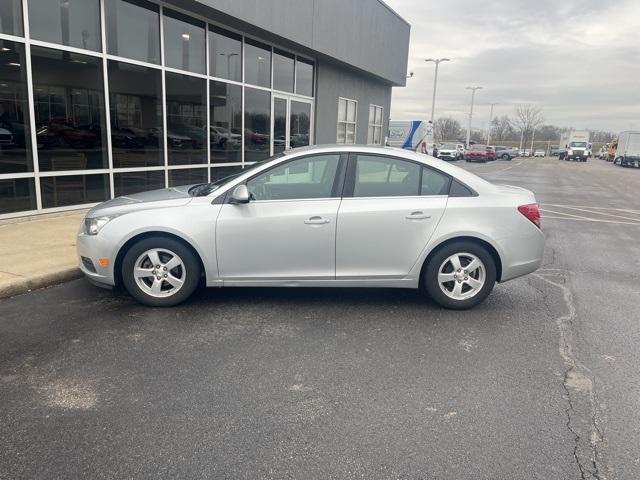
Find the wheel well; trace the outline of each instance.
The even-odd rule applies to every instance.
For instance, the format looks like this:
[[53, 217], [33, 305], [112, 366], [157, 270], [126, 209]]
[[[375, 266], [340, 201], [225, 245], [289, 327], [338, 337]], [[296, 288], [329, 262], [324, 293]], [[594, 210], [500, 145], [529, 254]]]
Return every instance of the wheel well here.
[[153, 231], [151, 232], [145, 232], [135, 236], [128, 240], [120, 249], [117, 254], [114, 266], [114, 279], [117, 286], [122, 286], [122, 263], [127, 251], [136, 243], [144, 239], [154, 237], [163, 237], [172, 239], [180, 242], [192, 251], [200, 264], [202, 273], [206, 281], [206, 273], [202, 259], [194, 247], [188, 242], [179, 236], [165, 232]]
[[502, 273], [502, 265], [500, 257], [498, 253], [492, 245], [485, 241], [475, 237], [463, 236], [449, 239], [441, 243], [431, 250], [424, 262], [421, 269], [419, 283], [421, 289], [423, 286], [423, 273], [432, 257], [441, 249], [453, 243], [460, 241], [466, 241], [474, 243], [486, 249], [491, 255], [494, 260], [496, 267], [496, 276], [498, 283], [501, 279]]

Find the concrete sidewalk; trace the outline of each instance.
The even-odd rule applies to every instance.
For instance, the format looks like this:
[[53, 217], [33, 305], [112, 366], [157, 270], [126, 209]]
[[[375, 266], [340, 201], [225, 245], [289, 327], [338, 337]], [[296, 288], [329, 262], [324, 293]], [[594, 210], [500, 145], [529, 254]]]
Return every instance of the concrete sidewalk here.
[[81, 274], [78, 268], [75, 248], [78, 229], [86, 211], [44, 218], [37, 218], [11, 223], [0, 224], [0, 243], [2, 250], [0, 257], [0, 298], [11, 296], [31, 290], [79, 277]]

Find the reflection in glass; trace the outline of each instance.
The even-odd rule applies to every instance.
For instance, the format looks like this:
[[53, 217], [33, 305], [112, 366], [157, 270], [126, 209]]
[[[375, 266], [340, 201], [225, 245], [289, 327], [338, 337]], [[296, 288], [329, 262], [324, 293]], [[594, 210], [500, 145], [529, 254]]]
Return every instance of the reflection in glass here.
[[30, 34], [34, 39], [97, 51], [101, 51], [100, 9], [99, 0], [65, 0], [61, 1], [43, 0], [29, 0], [29, 12]]
[[295, 148], [310, 145], [310, 128], [311, 104], [303, 102], [298, 102], [293, 100], [291, 101], [290, 124], [290, 144], [291, 148]]
[[169, 160], [169, 165], [182, 165], [207, 163], [206, 100], [206, 80], [189, 76], [167, 72], [166, 77], [167, 137]]
[[17, 36], [23, 36], [22, 9], [22, 0], [2, 0], [0, 3], [0, 33]]
[[247, 39], [245, 43], [245, 82], [251, 84], [269, 88], [271, 85], [271, 47], [251, 40]]
[[40, 171], [98, 169], [109, 167], [106, 148], [103, 75], [101, 58], [39, 47], [31, 48], [34, 91], [37, 142]]
[[111, 131], [113, 162], [115, 168], [130, 167], [159, 166], [164, 165], [162, 127], [163, 123], [161, 99], [162, 95], [161, 72], [153, 68], [139, 66], [110, 60], [108, 66]]
[[160, 60], [159, 6], [144, 0], [106, 0], [105, 4], [108, 54], [110, 54], [158, 64]]
[[95, 203], [105, 201], [109, 196], [109, 184], [108, 175], [73, 175], [69, 176], [40, 177], [42, 204], [43, 208], [48, 208]]
[[211, 163], [232, 162], [241, 162], [242, 158], [242, 86], [227, 84], [222, 82], [212, 81], [210, 85], [210, 141]]
[[114, 174], [114, 192], [116, 197], [120, 196], [129, 195], [141, 192], [165, 188], [165, 171], [141, 171], [139, 172], [134, 172], [118, 173]]
[[275, 97], [274, 100], [274, 108], [273, 112], [274, 118], [274, 129], [273, 133], [274, 139], [274, 154], [283, 152], [287, 147], [286, 127], [287, 111], [287, 101], [284, 99]]
[[314, 66], [313, 62], [298, 57], [296, 61], [296, 93], [302, 95], [313, 96], [314, 80]]
[[238, 173], [242, 171], [243, 167], [240, 165], [236, 166], [220, 167], [211, 167], [211, 183], [216, 181]]
[[289, 92], [293, 92], [294, 88], [294, 55], [276, 49], [274, 52], [273, 63], [273, 89]]
[[245, 130], [244, 134], [245, 152], [245, 162], [253, 162], [266, 159], [270, 156], [270, 106], [271, 100], [269, 92], [249, 88], [245, 88]]
[[0, 179], [0, 215], [5, 214], [23, 211], [36, 210], [36, 199], [34, 182], [34, 178], [20, 178], [18, 179]]
[[192, 169], [178, 169], [169, 171], [169, 187], [189, 185], [207, 182], [207, 168], [194, 168]]
[[164, 30], [163, 28], [164, 40], [165, 66], [185, 70], [197, 73], [205, 74], [205, 24], [180, 13], [165, 9], [163, 11]]
[[242, 82], [242, 38], [240, 35], [225, 31], [216, 27], [210, 27], [209, 37], [210, 73], [211, 76]]
[[24, 46], [18, 43], [0, 40], [0, 173], [28, 172], [33, 171], [31, 137], [26, 78], [26, 62]]

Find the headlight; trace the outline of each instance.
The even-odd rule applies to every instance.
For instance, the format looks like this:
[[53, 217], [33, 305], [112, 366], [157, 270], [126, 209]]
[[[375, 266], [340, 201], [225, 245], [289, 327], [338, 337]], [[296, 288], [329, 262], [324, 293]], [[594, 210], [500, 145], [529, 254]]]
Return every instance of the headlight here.
[[573, 155], [573, 150], [569, 149], [571, 150], [568, 150], [568, 154], [571, 155]]
[[84, 223], [84, 233], [88, 235], [97, 235], [102, 228], [111, 220], [116, 217], [112, 216], [102, 216], [104, 217], [89, 218], [85, 218]]

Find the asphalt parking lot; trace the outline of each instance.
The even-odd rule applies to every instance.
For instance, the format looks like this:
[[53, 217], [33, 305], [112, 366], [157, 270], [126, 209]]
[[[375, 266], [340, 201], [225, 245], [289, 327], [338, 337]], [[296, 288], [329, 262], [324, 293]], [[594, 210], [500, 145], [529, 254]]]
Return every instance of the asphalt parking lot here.
[[640, 195], [640, 169], [625, 169], [597, 160], [581, 163], [529, 158], [480, 164], [458, 164], [492, 181], [532, 188], [542, 205], [548, 245], [544, 267], [534, 275], [498, 286], [487, 302], [469, 312], [444, 311], [412, 291], [385, 290], [255, 289], [205, 290], [181, 307], [163, 310], [141, 307], [127, 296], [97, 289], [81, 280], [0, 301], [0, 478], [209, 478], [522, 479], [640, 479]]

